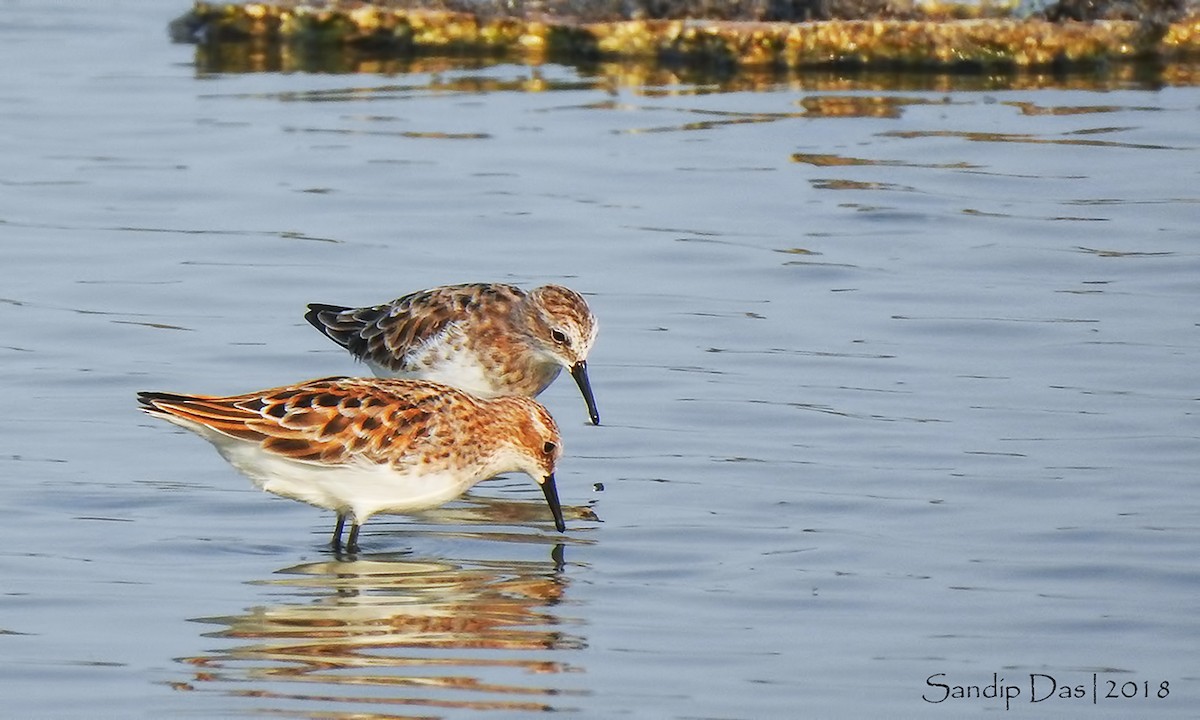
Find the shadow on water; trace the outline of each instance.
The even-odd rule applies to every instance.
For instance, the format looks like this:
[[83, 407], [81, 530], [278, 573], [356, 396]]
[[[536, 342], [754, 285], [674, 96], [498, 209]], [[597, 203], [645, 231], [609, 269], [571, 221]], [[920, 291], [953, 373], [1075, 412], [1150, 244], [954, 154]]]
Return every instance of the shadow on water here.
[[205, 654], [178, 660], [194, 669], [190, 679], [172, 684], [179, 690], [224, 693], [231, 697], [260, 699], [267, 714], [310, 718], [316, 709], [322, 717], [407, 717], [410, 711], [480, 710], [531, 713], [570, 709], [570, 698], [587, 694], [564, 683], [564, 676], [584, 670], [565, 658], [587, 646], [580, 621], [561, 612], [570, 587], [561, 543], [543, 560], [418, 558], [403, 554], [364, 555], [355, 559], [318, 561], [285, 567], [258, 583], [271, 602], [235, 615], [194, 619], [217, 628], [204, 635], [230, 644]]

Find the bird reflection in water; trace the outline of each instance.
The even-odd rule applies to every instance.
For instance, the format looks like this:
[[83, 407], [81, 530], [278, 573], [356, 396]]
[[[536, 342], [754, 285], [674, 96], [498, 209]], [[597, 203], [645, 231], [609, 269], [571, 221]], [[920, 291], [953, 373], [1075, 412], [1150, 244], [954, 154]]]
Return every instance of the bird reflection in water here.
[[583, 670], [563, 658], [587, 646], [578, 631], [583, 621], [559, 613], [568, 582], [563, 573], [562, 545], [558, 545], [545, 561], [415, 559], [410, 556], [382, 555], [346, 561], [313, 562], [279, 570], [278, 577], [262, 581], [282, 601], [235, 616], [197, 619], [221, 627], [206, 637], [237, 640], [237, 646], [180, 661], [196, 667], [190, 681], [174, 684], [179, 690], [214, 690], [267, 703], [266, 713], [307, 717], [404, 718], [412, 708], [437, 709], [504, 710], [524, 713], [570, 709], [569, 697], [587, 694], [563, 676]]

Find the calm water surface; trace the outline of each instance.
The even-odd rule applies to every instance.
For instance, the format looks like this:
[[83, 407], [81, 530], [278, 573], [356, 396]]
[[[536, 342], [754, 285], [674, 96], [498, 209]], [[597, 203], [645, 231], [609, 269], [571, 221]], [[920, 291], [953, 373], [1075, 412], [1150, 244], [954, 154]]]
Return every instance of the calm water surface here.
[[[1194, 717], [1200, 698], [1200, 388], [1200, 89], [1094, 80], [792, 77], [758, 84], [700, 83], [625, 70], [423, 63], [369, 74], [205, 72], [191, 47], [168, 44], [163, 27], [184, 3], [13, 0], [0, 6], [0, 243], [0, 320], [8, 413], [1, 415], [0, 692], [12, 717], [527, 717], [546, 710], [600, 718], [956, 717], [1005, 714], [1004, 699], [954, 696], [1015, 686], [1007, 714], [1025, 717]], [[562, 425], [567, 451], [558, 480], [570, 529], [555, 534], [537, 489], [523, 477], [499, 478], [440, 511], [371, 521], [353, 562], [326, 552], [329, 514], [257, 492], [203, 441], [138, 414], [133, 393], [144, 388], [229, 393], [361, 369], [301, 319], [306, 302], [369, 304], [434, 284], [479, 280], [566, 283], [586, 293], [602, 323], [590, 370], [605, 425], [591, 427], [573, 384], [559, 381], [542, 398]]]

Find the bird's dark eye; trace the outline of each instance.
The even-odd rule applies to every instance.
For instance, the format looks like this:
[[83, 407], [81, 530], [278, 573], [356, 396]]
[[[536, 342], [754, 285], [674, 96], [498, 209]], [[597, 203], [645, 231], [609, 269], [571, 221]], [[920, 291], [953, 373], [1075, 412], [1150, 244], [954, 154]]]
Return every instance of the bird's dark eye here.
[[554, 342], [563, 345], [569, 345], [570, 342], [566, 334], [560, 330], [556, 329], [551, 331], [551, 337]]
[[548, 455], [553, 454], [557, 448], [556, 443], [550, 441], [546, 441], [544, 445], [544, 453]]

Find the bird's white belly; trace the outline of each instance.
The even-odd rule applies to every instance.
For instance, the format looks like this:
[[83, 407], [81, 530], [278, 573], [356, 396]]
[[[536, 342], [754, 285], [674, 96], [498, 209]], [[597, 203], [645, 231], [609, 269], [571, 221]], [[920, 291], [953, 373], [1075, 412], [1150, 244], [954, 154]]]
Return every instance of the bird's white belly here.
[[350, 512], [360, 524], [373, 514], [413, 512], [437, 507], [459, 496], [473, 484], [471, 480], [449, 472], [431, 472], [426, 466], [419, 472], [399, 472], [386, 465], [364, 463], [330, 466], [295, 460], [265, 453], [255, 445], [237, 442], [217, 445], [221, 454], [233, 465], [252, 480], [257, 487], [274, 494], [338, 512]]
[[367, 360], [367, 364], [376, 376], [397, 378], [416, 379], [436, 382], [459, 388], [479, 397], [488, 398], [502, 394], [484, 368], [472, 353], [464, 352], [454, 352], [443, 355], [439, 355], [434, 352], [430, 352], [413, 360], [408, 370], [392, 370]]

